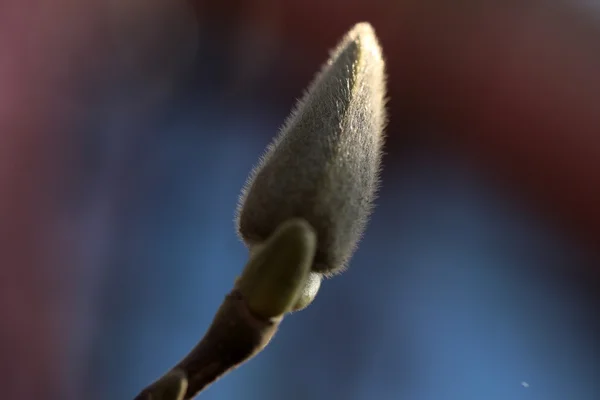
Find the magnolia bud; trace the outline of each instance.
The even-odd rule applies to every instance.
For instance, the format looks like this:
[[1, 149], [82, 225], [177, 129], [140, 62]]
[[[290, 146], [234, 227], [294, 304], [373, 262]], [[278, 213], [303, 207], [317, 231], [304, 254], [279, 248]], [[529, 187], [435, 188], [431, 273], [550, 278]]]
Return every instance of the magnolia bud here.
[[248, 246], [264, 242], [282, 222], [295, 217], [304, 218], [315, 229], [317, 236], [317, 249], [311, 271], [332, 275], [345, 267], [358, 243], [371, 213], [378, 185], [386, 116], [385, 107], [385, 73], [381, 50], [372, 27], [367, 23], [359, 23], [344, 37], [296, 107], [277, 136], [250, 175], [240, 199], [237, 218], [239, 233]]

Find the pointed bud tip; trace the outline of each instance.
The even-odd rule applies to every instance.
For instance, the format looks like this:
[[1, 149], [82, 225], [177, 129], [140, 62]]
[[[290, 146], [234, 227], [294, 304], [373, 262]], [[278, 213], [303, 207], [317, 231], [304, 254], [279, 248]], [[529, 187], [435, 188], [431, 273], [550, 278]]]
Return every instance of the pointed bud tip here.
[[377, 36], [373, 27], [369, 22], [361, 22], [354, 25], [352, 29], [347, 33], [345, 39], [341, 42], [342, 47], [349, 41], [357, 41], [360, 47], [372, 53], [377, 58], [382, 59], [382, 54], [381, 47], [378, 41]]
[[373, 27], [369, 22], [363, 21], [364, 22], [359, 22], [355, 24], [351, 30], [349, 31], [348, 36], [375, 36], [374, 28]]

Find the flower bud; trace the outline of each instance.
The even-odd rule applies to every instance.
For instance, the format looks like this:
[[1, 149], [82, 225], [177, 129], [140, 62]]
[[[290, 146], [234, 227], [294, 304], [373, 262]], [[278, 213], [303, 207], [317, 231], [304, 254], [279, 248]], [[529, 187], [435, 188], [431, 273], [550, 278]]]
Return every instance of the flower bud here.
[[240, 199], [237, 218], [239, 233], [247, 245], [252, 246], [266, 240], [283, 221], [297, 217], [305, 219], [315, 229], [317, 236], [317, 249], [311, 271], [331, 275], [340, 271], [346, 266], [362, 235], [371, 212], [378, 185], [386, 119], [385, 104], [385, 72], [381, 50], [373, 29], [369, 23], [358, 23], [347, 33], [317, 76], [257, 165], [251, 173]]

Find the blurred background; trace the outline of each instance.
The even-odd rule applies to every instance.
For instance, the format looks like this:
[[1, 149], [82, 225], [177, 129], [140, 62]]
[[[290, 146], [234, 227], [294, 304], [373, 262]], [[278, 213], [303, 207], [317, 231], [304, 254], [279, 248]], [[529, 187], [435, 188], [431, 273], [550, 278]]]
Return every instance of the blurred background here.
[[4, 0], [0, 6], [0, 384], [4, 399], [130, 399], [179, 360], [199, 340], [248, 257], [232, 223], [240, 189], [256, 161], [337, 41], [355, 22], [370, 21], [379, 35], [388, 64], [390, 119], [381, 193], [368, 231], [346, 274], [324, 282], [314, 304], [287, 319], [265, 352], [207, 389], [202, 399], [594, 400], [600, 398], [600, 210], [600, 66], [598, 8], [591, 2], [524, 0], [518, 2], [465, 0], [455, 4], [432, 0], [320, 0], [290, 1], [260, 0], [30, 1]]

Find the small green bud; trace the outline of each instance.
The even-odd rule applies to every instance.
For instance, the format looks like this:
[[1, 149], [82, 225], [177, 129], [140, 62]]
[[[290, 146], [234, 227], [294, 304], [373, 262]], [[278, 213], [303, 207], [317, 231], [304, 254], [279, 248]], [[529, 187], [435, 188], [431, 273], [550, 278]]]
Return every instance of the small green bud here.
[[237, 279], [235, 287], [241, 292], [250, 310], [255, 314], [265, 318], [279, 317], [297, 308], [298, 303], [303, 301], [305, 291], [316, 248], [316, 236], [312, 227], [305, 221], [301, 219], [293, 219], [284, 222], [265, 243], [257, 246], [253, 249], [250, 259], [241, 276]]
[[312, 84], [262, 158], [251, 174], [241, 196], [237, 216], [238, 230], [245, 243], [251, 247], [266, 240], [284, 220], [297, 217], [307, 220], [316, 230], [318, 243], [312, 271], [330, 275], [343, 270], [353, 253], [362, 235], [371, 212], [378, 185], [386, 119], [385, 104], [385, 72], [381, 50], [373, 29], [369, 23], [358, 23], [346, 34]]
[[321, 284], [322, 276], [320, 273], [311, 272], [306, 280], [305, 285], [300, 296], [297, 301], [292, 310], [293, 311], [299, 311], [305, 308], [312, 303], [317, 294]]

